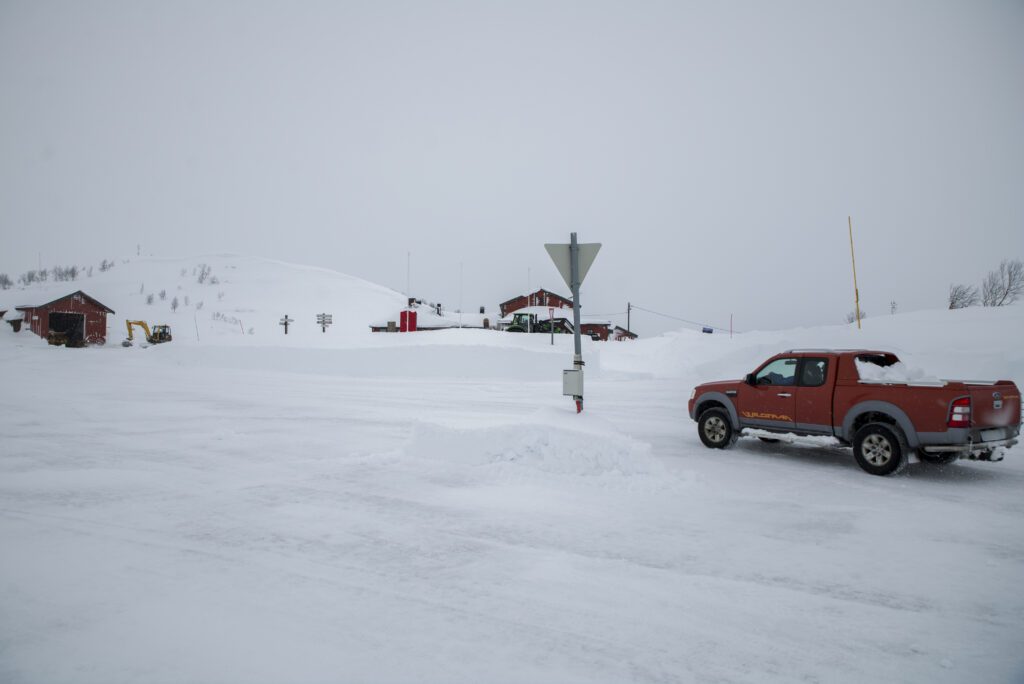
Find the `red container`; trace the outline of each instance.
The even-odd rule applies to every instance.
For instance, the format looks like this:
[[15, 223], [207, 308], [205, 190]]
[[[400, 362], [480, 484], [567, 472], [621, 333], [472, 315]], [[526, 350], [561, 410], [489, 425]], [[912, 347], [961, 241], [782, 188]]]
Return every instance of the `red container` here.
[[417, 329], [417, 311], [400, 311], [400, 324], [399, 328], [400, 332], [415, 332]]

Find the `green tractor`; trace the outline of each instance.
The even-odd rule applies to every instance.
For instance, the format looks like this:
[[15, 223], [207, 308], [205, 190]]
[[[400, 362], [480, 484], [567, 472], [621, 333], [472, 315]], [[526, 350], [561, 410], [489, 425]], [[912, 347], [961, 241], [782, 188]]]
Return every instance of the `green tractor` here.
[[571, 321], [563, 317], [550, 319], [540, 318], [534, 313], [517, 312], [512, 315], [512, 320], [505, 329], [508, 332], [524, 333], [528, 332], [550, 334], [553, 328], [555, 334], [572, 334], [574, 329]]

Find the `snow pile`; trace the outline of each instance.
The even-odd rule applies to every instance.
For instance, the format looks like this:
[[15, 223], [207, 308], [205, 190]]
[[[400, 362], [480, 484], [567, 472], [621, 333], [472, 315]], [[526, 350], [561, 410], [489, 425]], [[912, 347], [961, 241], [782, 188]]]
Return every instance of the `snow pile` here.
[[908, 384], [944, 384], [942, 380], [928, 374], [922, 369], [909, 366], [902, 362], [898, 362], [889, 366], [882, 366], [857, 359], [855, 363], [861, 381], [875, 383]]
[[927, 368], [941, 377], [997, 380], [1009, 379], [1024, 387], [1024, 345], [1019, 343], [1024, 336], [1024, 304], [1003, 307], [921, 311], [865, 319], [862, 331], [851, 325], [842, 325], [774, 331], [756, 331], [739, 334], [704, 334], [690, 330], [681, 330], [656, 337], [603, 345], [601, 363], [603, 370], [679, 379], [685, 384], [739, 378], [754, 370], [769, 356], [791, 349], [822, 348], [891, 351], [911, 368]]
[[534, 479], [550, 475], [567, 476], [605, 483], [629, 484], [622, 479], [640, 476], [668, 477], [665, 467], [652, 456], [650, 445], [621, 434], [612, 433], [596, 434], [543, 423], [528, 423], [473, 429], [459, 429], [430, 424], [420, 424], [415, 427], [403, 452], [412, 458], [439, 461], [462, 468], [469, 467], [489, 471], [499, 479]]

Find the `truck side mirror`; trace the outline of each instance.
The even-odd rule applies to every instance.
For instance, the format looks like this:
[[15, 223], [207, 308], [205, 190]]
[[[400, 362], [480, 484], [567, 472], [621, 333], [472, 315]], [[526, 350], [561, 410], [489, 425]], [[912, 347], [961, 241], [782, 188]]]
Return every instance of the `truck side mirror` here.
[[753, 386], [756, 384], [755, 375], [752, 373], [745, 375], [745, 383], [749, 385]]

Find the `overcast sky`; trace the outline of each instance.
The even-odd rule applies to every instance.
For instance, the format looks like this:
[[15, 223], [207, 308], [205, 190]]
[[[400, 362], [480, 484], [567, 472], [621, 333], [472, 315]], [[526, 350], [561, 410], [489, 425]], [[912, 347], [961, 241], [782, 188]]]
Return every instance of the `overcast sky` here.
[[[414, 294], [457, 307], [462, 266], [465, 309], [494, 305], [534, 286], [566, 292], [542, 245], [569, 239], [605, 244], [582, 290], [585, 314], [624, 312], [627, 302], [684, 318], [744, 329], [841, 322], [853, 304], [846, 216], [852, 214], [862, 303], [869, 316], [888, 314], [891, 299], [904, 311], [943, 306], [950, 281], [977, 282], [1003, 258], [1024, 258], [1024, 2], [564, 2], [137, 2], [0, 2], [0, 271], [14, 276], [38, 264], [93, 263], [142, 251], [163, 257], [235, 252], [330, 267], [405, 291], [407, 251]], [[632, 326], [645, 335], [680, 325], [636, 312]]]

